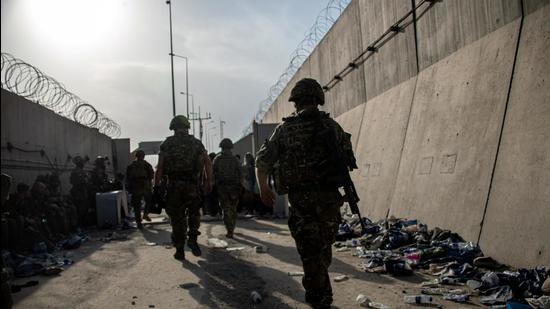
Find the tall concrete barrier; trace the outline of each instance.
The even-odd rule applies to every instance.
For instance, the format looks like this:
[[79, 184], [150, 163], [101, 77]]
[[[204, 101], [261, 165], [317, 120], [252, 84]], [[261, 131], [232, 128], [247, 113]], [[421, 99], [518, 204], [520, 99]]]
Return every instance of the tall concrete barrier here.
[[414, 77], [369, 100], [366, 104], [356, 151], [359, 170], [353, 174], [360, 198], [360, 207], [365, 215], [374, 219], [384, 218], [390, 206], [393, 193], [406, 132], [417, 79]]
[[441, 226], [460, 233], [465, 239], [476, 241], [478, 236], [492, 173], [508, 91], [519, 30], [520, 21], [516, 20], [430, 66], [419, 74], [395, 191], [392, 201], [391, 212], [395, 216], [417, 218], [431, 226]]
[[[92, 160], [85, 167], [91, 170], [93, 159], [99, 155], [112, 157], [112, 139], [95, 129], [84, 126], [63, 117], [38, 104], [29, 101], [17, 95], [2, 89], [1, 94], [1, 170], [14, 178], [13, 183], [23, 182], [32, 185], [39, 174], [51, 173], [56, 169], [60, 174], [61, 184], [63, 193], [68, 193], [70, 189], [69, 178], [70, 172], [75, 166], [69, 158], [78, 155], [87, 156]], [[108, 165], [108, 171], [112, 176], [112, 165]], [[10, 150], [8, 144], [15, 146]], [[43, 155], [39, 152], [43, 150]]]
[[[418, 218], [432, 227], [437, 226], [459, 232], [466, 240], [478, 242], [484, 252], [503, 262], [518, 266], [533, 266], [550, 262], [550, 248], [546, 235], [550, 234], [550, 114], [550, 52], [550, 0], [445, 0], [437, 2], [401, 33], [388, 42], [361, 67], [338, 83], [338, 91], [327, 91], [327, 105], [322, 108], [331, 113], [347, 132], [353, 133], [352, 141], [359, 167], [352, 175], [361, 198], [360, 207], [365, 215], [375, 220], [383, 218], [388, 212], [399, 217]], [[299, 77], [305, 73], [325, 84], [363, 49], [420, 1], [376, 0], [354, 0], [306, 61]], [[352, 21], [360, 19], [359, 29]], [[287, 107], [273, 107], [277, 112]], [[275, 104], [283, 104], [280, 97]]]
[[480, 238], [480, 244], [486, 253], [500, 258], [503, 262], [519, 266], [546, 265], [550, 264], [550, 161], [550, 25], [549, 21], [550, 11], [550, 3], [542, 8], [526, 16], [524, 20], [504, 126], [485, 218]]
[[500, 28], [521, 16], [521, 0], [445, 0], [437, 3], [423, 16], [419, 17], [417, 24], [417, 40], [420, 71], [444, 58], [461, 48]]
[[[361, 85], [366, 89], [366, 94], [367, 100], [374, 98], [385, 91], [407, 80], [418, 73], [416, 58], [414, 25], [411, 25], [387, 43], [365, 63], [362, 69], [365, 75], [365, 85]], [[394, 0], [363, 0], [358, 1], [361, 19], [361, 28], [363, 47], [364, 50], [375, 40], [399, 19], [405, 14], [412, 9], [412, 1]], [[348, 87], [352, 87], [347, 80], [344, 84]]]

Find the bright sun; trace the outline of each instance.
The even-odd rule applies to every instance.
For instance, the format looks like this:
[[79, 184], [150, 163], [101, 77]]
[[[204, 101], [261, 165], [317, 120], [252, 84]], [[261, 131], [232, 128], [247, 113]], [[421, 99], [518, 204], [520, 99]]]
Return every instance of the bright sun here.
[[117, 22], [120, 15], [121, 9], [120, 2], [115, 0], [28, 0], [26, 10], [29, 14], [33, 32], [37, 34], [42, 39], [58, 48], [74, 51], [87, 50], [104, 41], [110, 39], [112, 32], [116, 31]]

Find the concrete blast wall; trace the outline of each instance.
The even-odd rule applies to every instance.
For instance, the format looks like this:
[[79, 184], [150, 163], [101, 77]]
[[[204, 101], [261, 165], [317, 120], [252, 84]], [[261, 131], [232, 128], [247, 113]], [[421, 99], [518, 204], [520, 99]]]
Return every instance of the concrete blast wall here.
[[[550, 122], [550, 12], [550, 1], [521, 0], [445, 0], [436, 4], [401, 33], [386, 44], [362, 66], [327, 93], [327, 103], [324, 109], [332, 114], [345, 130], [351, 133], [359, 169], [351, 174], [360, 193], [362, 213], [373, 219], [383, 218], [387, 213], [402, 217], [417, 218], [430, 225], [454, 230], [470, 241], [478, 242], [485, 253], [514, 266], [532, 266], [550, 263], [550, 246], [547, 240], [550, 233]], [[291, 88], [301, 77], [312, 76], [324, 84], [390, 26], [419, 2], [402, 0], [356, 0], [351, 3], [294, 77], [266, 115], [264, 122], [277, 122], [293, 110], [287, 100]]]
[[[90, 157], [91, 161], [86, 164], [86, 169], [91, 169], [93, 161], [97, 155], [107, 156], [112, 160], [112, 142], [110, 138], [97, 130], [82, 125], [58, 115], [46, 108], [7, 91], [2, 88], [1, 93], [1, 167], [2, 173], [6, 173], [12, 176], [14, 184], [22, 182], [32, 185], [37, 175], [51, 173], [55, 167], [60, 173], [62, 189], [63, 193], [68, 193], [70, 189], [69, 177], [74, 165], [69, 158], [77, 155]], [[26, 152], [16, 149], [8, 150], [8, 142], [17, 148], [32, 152]], [[112, 165], [108, 165], [107, 171], [112, 175]], [[44, 151], [44, 157], [39, 153], [40, 149]]]

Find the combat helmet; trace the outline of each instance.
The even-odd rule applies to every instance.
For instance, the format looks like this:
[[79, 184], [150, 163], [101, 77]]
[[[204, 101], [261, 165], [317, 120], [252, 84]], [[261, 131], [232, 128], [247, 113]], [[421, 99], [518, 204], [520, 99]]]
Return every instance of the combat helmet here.
[[232, 149], [233, 147], [233, 143], [230, 138], [225, 138], [220, 141], [219, 147], [223, 149]]
[[189, 121], [188, 118], [182, 115], [176, 115], [171, 121], [169, 127], [170, 130], [183, 129], [189, 129], [191, 126]]
[[325, 101], [324, 91], [320, 84], [314, 79], [310, 78], [303, 78], [295, 84], [294, 88], [291, 91], [289, 102], [301, 102], [305, 99], [313, 100], [313, 103], [320, 105], [324, 105]]

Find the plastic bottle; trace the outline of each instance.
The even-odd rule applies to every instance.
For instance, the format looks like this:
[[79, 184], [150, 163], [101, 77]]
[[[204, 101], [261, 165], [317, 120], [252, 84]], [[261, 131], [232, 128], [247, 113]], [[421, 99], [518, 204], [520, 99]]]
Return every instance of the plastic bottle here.
[[250, 295], [250, 296], [252, 303], [257, 304], [261, 303], [262, 302], [262, 298], [260, 294], [256, 291], [252, 291]]
[[426, 295], [408, 295], [404, 296], [404, 302], [408, 304], [428, 304], [433, 302], [433, 297]]

